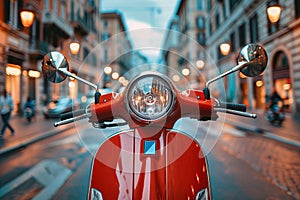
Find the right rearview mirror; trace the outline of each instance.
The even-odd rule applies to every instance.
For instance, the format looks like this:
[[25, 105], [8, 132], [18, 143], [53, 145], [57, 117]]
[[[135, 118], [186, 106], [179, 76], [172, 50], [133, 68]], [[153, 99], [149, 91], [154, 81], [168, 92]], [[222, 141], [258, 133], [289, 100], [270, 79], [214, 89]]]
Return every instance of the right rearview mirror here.
[[267, 54], [265, 50], [261, 45], [257, 44], [249, 44], [242, 48], [242, 49], [239, 54], [237, 59], [238, 63], [239, 64], [243, 62], [246, 63], [246, 66], [240, 69], [241, 73], [248, 77], [254, 77], [260, 75], [265, 69], [266, 68], [268, 59]]
[[42, 61], [42, 70], [45, 78], [49, 81], [50, 81], [54, 83], [59, 83], [65, 80], [67, 76], [65, 72], [64, 74], [64, 71], [69, 71], [69, 65], [65, 56], [61, 53], [56, 51], [53, 51], [45, 55]]

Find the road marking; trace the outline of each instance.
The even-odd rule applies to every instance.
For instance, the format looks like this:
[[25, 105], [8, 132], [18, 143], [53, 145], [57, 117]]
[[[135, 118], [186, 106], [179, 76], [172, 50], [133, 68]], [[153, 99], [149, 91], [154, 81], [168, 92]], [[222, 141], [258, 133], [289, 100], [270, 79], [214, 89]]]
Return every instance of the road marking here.
[[21, 175], [7, 184], [0, 188], [0, 198], [4, 196], [24, 183], [29, 179], [33, 178], [40, 184], [44, 187], [32, 200], [47, 200], [51, 198], [64, 183], [68, 179], [71, 174], [71, 170], [54, 161], [46, 159], [40, 162], [26, 172]]

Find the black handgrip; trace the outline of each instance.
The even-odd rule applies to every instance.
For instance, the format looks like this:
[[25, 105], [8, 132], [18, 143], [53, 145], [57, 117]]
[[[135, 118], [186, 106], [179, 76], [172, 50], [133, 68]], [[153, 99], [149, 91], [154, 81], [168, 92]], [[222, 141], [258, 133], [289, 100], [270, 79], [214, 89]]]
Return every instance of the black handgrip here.
[[221, 107], [233, 110], [241, 111], [242, 112], [246, 112], [246, 108], [247, 109], [245, 104], [240, 104], [232, 103], [222, 102], [221, 105]]
[[61, 122], [63, 120], [64, 120], [79, 116], [85, 114], [85, 109], [80, 109], [82, 110], [79, 110], [72, 112], [73, 111], [65, 113], [60, 115]]

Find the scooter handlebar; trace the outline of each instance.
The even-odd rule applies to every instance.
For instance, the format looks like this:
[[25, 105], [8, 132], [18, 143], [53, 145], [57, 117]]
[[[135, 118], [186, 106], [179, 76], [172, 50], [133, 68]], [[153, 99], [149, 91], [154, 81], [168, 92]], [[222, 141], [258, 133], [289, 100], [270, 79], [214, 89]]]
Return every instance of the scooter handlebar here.
[[240, 111], [242, 112], [246, 112], [247, 109], [245, 104], [227, 103], [229, 102], [221, 102], [220, 108], [226, 108], [232, 110]]
[[64, 120], [79, 116], [85, 114], [85, 109], [80, 109], [80, 110], [68, 112], [60, 115], [60, 119], [61, 121]]

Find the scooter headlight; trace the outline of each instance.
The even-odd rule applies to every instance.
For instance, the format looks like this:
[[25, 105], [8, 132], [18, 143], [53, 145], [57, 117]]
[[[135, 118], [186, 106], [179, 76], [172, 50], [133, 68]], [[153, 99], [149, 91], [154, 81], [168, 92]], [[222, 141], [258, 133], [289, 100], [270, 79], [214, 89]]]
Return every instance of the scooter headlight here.
[[138, 77], [132, 81], [128, 88], [127, 93], [127, 98], [129, 109], [138, 119], [147, 120], [151, 121], [152, 120], [156, 120], [165, 116], [169, 113], [174, 103], [174, 96], [172, 86], [167, 77], [161, 74], [153, 73], [149, 74], [145, 74]]

